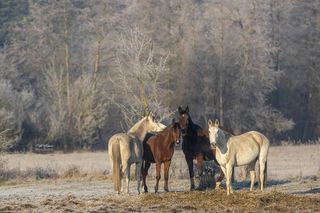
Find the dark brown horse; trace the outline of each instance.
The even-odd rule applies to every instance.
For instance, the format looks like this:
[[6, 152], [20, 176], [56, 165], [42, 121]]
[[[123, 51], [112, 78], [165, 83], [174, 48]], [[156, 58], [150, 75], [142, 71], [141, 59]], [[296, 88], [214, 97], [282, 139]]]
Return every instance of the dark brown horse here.
[[156, 163], [156, 180], [155, 191], [157, 194], [158, 190], [159, 181], [161, 177], [160, 172], [161, 174], [161, 164], [164, 163], [164, 176], [165, 180], [164, 185], [164, 190], [169, 192], [168, 187], [169, 170], [170, 166], [172, 157], [174, 153], [174, 145], [175, 143], [179, 144], [180, 142], [181, 133], [179, 124], [173, 118], [172, 125], [166, 128], [162, 131], [156, 135], [151, 136], [147, 135], [143, 143], [144, 152], [143, 157], [142, 173], [144, 190], [145, 192], [149, 192], [146, 183], [146, 177], [148, 173], [151, 163]]
[[[190, 189], [193, 190], [195, 189], [193, 163], [193, 159], [196, 159], [196, 165], [199, 173], [201, 176], [203, 169], [204, 161], [210, 160], [214, 160], [218, 166], [219, 165], [215, 157], [215, 150], [211, 147], [208, 135], [208, 129], [204, 129], [199, 126], [193, 122], [189, 114], [189, 110], [188, 105], [184, 110], [180, 107], [178, 108], [179, 114], [179, 123], [181, 128], [183, 140], [182, 148], [188, 167], [189, 171], [190, 183], [191, 184]], [[220, 183], [223, 180], [224, 176], [223, 172], [220, 169], [220, 175], [217, 180], [217, 187]], [[228, 130], [222, 127], [222, 129], [231, 134], [233, 134], [233, 130]]]

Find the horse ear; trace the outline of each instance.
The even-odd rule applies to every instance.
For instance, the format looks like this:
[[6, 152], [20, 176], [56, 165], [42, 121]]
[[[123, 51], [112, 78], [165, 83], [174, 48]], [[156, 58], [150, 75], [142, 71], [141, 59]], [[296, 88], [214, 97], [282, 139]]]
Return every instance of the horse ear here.
[[217, 127], [219, 127], [219, 120], [217, 119], [216, 118], [214, 126], [215, 125]]
[[174, 126], [175, 122], [175, 118], [172, 119], [172, 123]]
[[187, 106], [185, 110], [188, 114], [189, 112], [189, 107]]
[[212, 119], [209, 119], [208, 124], [209, 127], [213, 125], [212, 121], [210, 120]]
[[180, 105], [178, 108], [179, 115], [180, 114], [181, 114], [182, 109]]
[[[149, 120], [149, 114], [151, 113], [148, 111], [147, 114], [145, 114], [146, 119], [148, 121]], [[146, 113], [146, 112], [145, 112]]]

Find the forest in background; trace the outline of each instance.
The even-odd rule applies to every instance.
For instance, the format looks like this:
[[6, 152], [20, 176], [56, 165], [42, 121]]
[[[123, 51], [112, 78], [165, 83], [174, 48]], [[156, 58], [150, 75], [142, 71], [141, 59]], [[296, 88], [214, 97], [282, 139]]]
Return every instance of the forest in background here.
[[158, 119], [168, 125], [178, 106], [189, 106], [191, 116], [196, 123], [206, 128], [208, 119], [219, 118], [224, 127], [231, 128], [237, 133], [253, 130], [262, 131], [275, 144], [282, 140], [290, 140], [306, 142], [318, 140], [320, 133], [320, 74], [319, 70], [320, 54], [320, 1], [314, 0], [143, 0], [136, 1], [127, 0], [1, 0], [0, 5], [0, 150], [29, 150], [37, 144], [52, 144], [55, 148], [64, 150], [105, 148], [107, 139], [116, 132], [125, 131], [149, 111], [153, 111]]

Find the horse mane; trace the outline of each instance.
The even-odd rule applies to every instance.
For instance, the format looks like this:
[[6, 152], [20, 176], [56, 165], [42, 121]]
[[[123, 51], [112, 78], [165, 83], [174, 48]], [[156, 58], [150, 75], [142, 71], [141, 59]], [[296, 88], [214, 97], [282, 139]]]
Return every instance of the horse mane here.
[[193, 122], [190, 115], [189, 114], [188, 112], [188, 131], [191, 130], [192, 132], [197, 133], [198, 130], [202, 128], [201, 127]]
[[175, 123], [168, 126], [156, 135], [164, 135], [169, 133], [166, 133], [172, 129], [179, 128], [179, 123], [175, 122]]
[[129, 135], [134, 135], [140, 126], [141, 126], [142, 122], [144, 122], [146, 118], [146, 117], [143, 118], [135, 124], [134, 124], [132, 128], [131, 127], [127, 133]]
[[221, 151], [221, 153], [225, 154], [227, 151], [227, 142], [229, 138], [227, 140], [225, 133], [224, 135], [224, 131], [219, 128], [218, 129], [218, 133], [217, 131], [218, 137], [216, 142], [219, 146]]

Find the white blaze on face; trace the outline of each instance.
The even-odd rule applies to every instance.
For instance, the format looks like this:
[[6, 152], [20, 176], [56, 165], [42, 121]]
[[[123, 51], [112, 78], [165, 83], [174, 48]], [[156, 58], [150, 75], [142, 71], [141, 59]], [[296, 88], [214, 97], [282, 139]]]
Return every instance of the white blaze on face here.
[[210, 144], [212, 145], [216, 145], [217, 140], [218, 136], [218, 128], [217, 128], [213, 126], [209, 126], [209, 136]]

